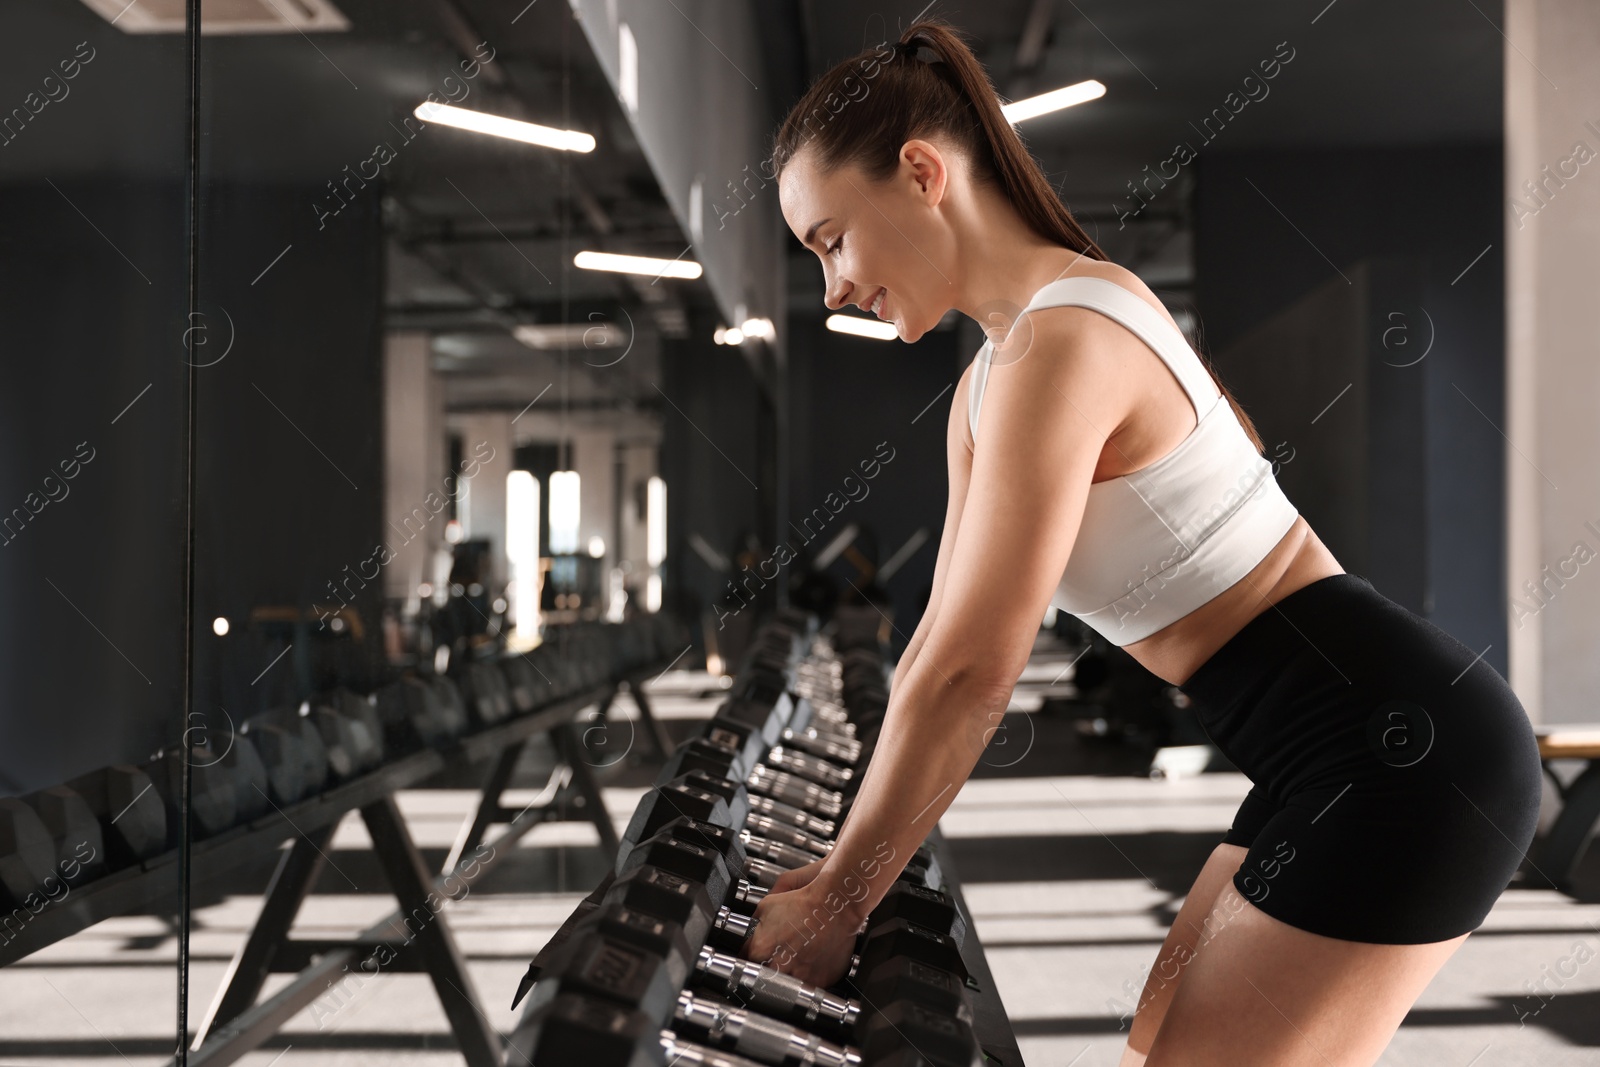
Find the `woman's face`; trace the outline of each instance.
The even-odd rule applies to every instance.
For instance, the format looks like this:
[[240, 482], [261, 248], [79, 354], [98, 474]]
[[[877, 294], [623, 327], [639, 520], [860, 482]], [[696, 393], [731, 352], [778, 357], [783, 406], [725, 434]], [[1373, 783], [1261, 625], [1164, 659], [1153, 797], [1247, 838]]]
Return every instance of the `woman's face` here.
[[874, 301], [883, 296], [875, 315], [895, 323], [900, 340], [911, 343], [938, 323], [948, 309], [954, 290], [945, 265], [954, 262], [952, 237], [939, 208], [948, 178], [944, 158], [930, 142], [912, 139], [902, 148], [899, 170], [883, 184], [872, 184], [856, 166], [846, 166], [825, 177], [817, 172], [811, 151], [801, 149], [780, 175], [780, 201], [785, 220], [800, 241], [817, 254], [824, 268], [826, 306], [835, 310], [851, 304], [872, 315]]

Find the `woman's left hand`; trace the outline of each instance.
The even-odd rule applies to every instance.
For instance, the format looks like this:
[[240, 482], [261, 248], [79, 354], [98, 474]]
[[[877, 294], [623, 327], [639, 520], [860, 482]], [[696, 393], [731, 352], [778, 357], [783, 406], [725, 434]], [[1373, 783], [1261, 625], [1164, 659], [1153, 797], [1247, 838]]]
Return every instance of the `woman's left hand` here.
[[771, 893], [759, 903], [754, 914], [757, 924], [743, 950], [745, 958], [762, 963], [816, 986], [832, 986], [846, 976], [862, 922], [847, 905], [831, 912], [827, 904], [847, 903], [837, 894], [823, 892], [819, 878], [798, 890]]

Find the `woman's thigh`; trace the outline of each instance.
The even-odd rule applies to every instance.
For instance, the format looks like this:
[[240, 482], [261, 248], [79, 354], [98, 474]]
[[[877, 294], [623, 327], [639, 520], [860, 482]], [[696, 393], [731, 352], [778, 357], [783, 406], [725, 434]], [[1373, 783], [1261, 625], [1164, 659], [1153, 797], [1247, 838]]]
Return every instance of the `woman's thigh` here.
[[1377, 1060], [1419, 995], [1467, 935], [1429, 944], [1377, 944], [1342, 940], [1311, 933], [1276, 920], [1243, 898], [1231, 882], [1221, 889], [1208, 919], [1218, 932], [1200, 946], [1173, 995], [1144, 1067], [1369, 1067]]
[[1224, 887], [1231, 887], [1231, 881], [1248, 851], [1242, 846], [1224, 843], [1217, 846], [1202, 868], [1179, 910], [1145, 982], [1129, 1033], [1128, 1048], [1136, 1053], [1148, 1053], [1165, 1016], [1172, 998], [1199, 946], [1218, 932], [1207, 921]]

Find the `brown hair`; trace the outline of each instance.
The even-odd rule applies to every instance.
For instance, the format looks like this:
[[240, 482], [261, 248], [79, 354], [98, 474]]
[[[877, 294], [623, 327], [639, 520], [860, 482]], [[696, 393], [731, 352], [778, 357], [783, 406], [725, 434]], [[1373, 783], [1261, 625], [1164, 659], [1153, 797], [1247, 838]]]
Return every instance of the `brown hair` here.
[[[971, 162], [974, 181], [999, 185], [1028, 225], [1037, 233], [1091, 259], [1110, 262], [1061, 201], [1012, 124], [1002, 113], [999, 98], [984, 68], [952, 24], [932, 17], [912, 23], [892, 49], [881, 45], [839, 63], [816, 80], [789, 113], [774, 136], [770, 170], [774, 180], [801, 149], [810, 146], [823, 175], [853, 164], [872, 182], [885, 182], [899, 167], [899, 148], [910, 139], [938, 134], [954, 142]], [[1265, 449], [1254, 425], [1216, 373], [1208, 357], [1195, 350], [1259, 453]], [[924, 61], [916, 54], [926, 48], [935, 58]]]

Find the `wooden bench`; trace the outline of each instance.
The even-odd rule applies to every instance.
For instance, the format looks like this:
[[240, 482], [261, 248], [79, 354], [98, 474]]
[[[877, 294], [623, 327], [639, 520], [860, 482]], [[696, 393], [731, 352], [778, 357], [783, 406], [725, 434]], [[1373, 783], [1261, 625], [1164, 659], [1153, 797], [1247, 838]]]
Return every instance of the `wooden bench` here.
[[[1570, 889], [1573, 874], [1600, 819], [1600, 726], [1543, 727], [1536, 730], [1540, 756], [1546, 773], [1555, 785], [1561, 804], [1556, 820], [1538, 846], [1534, 872], [1543, 881], [1563, 890]], [[1555, 760], [1586, 760], [1588, 765], [1568, 784], [1563, 784], [1549, 764]]]

